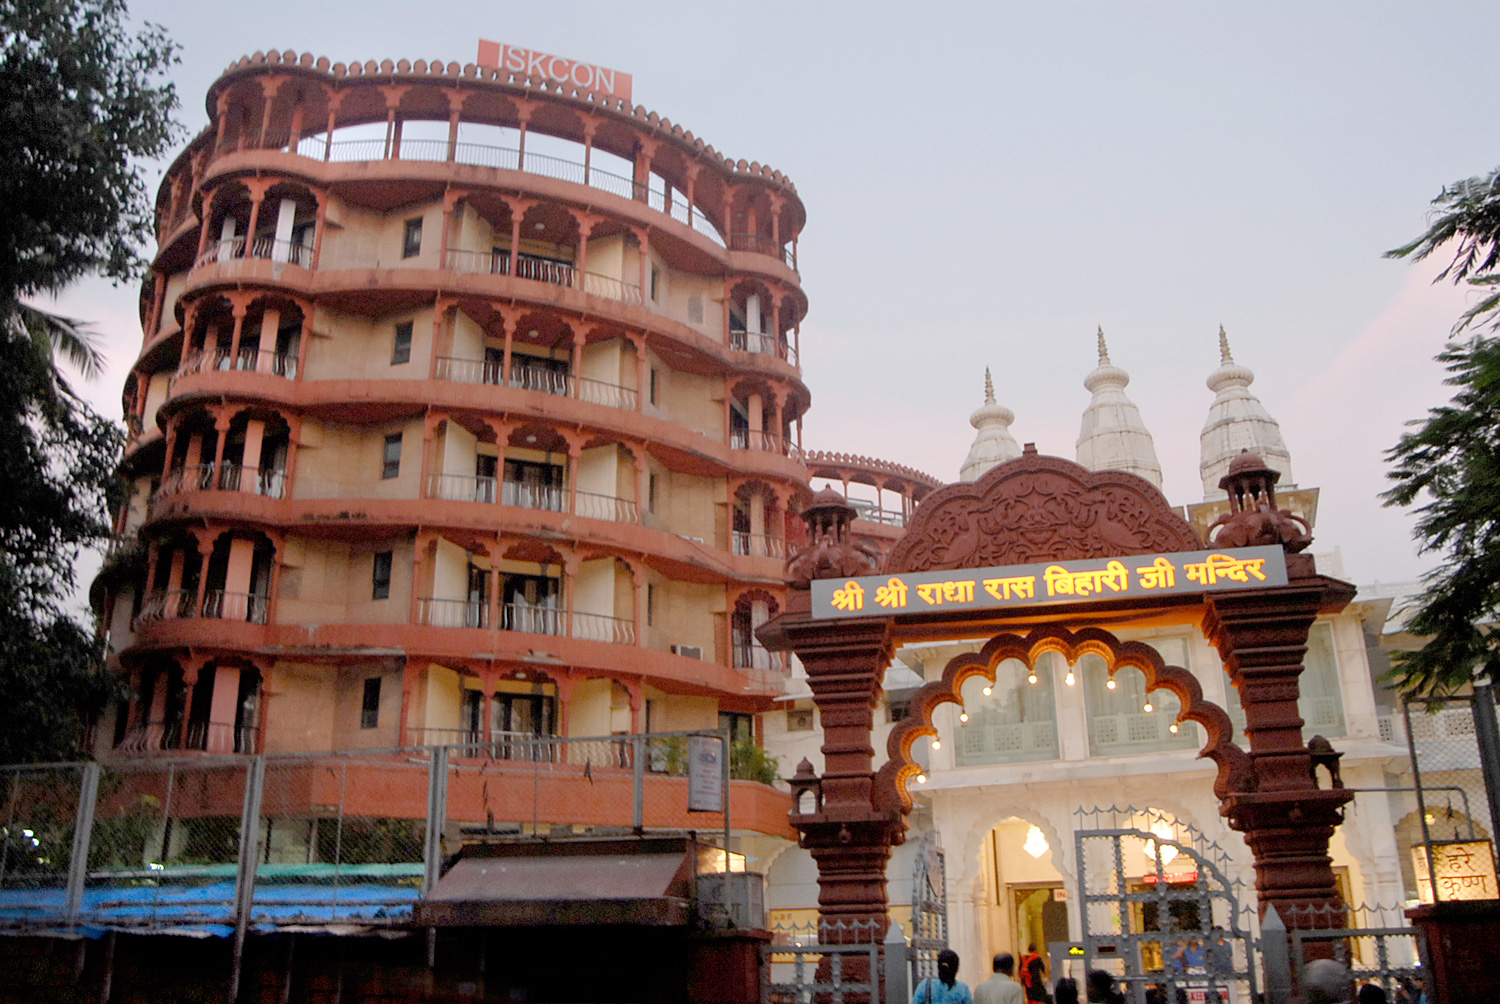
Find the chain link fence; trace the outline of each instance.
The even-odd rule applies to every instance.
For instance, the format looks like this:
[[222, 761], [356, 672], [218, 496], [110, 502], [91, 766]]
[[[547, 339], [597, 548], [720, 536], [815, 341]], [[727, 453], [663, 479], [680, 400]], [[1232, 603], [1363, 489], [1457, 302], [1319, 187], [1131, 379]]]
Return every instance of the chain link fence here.
[[1487, 842], [1494, 865], [1495, 809], [1487, 792], [1486, 763], [1491, 774], [1500, 768], [1495, 751], [1500, 739], [1495, 733], [1495, 697], [1489, 687], [1478, 687], [1473, 694], [1406, 699], [1401, 719], [1410, 756], [1412, 796], [1397, 826], [1403, 871], [1410, 870], [1408, 890], [1424, 901], [1473, 898], [1476, 891], [1495, 897], [1497, 889], [1471, 889], [1475, 882], [1488, 881], [1476, 875], [1440, 874], [1439, 859], [1452, 852], [1472, 855], [1478, 849], [1468, 845]]
[[[91, 925], [124, 931], [185, 931], [222, 936], [317, 925], [391, 926], [409, 922], [413, 905], [440, 877], [443, 863], [466, 839], [693, 830], [711, 842], [730, 827], [724, 811], [688, 811], [688, 750], [692, 736], [705, 737], [716, 751], [727, 741], [722, 732], [585, 738], [529, 736], [435, 747], [258, 756], [207, 756], [0, 767], [0, 930], [46, 932]], [[733, 807], [752, 827], [786, 817], [785, 796], [773, 790], [774, 762], [742, 751], [722, 773]], [[755, 781], [728, 781], [729, 775], [748, 775]], [[744, 871], [743, 859], [731, 860], [731, 870]]]

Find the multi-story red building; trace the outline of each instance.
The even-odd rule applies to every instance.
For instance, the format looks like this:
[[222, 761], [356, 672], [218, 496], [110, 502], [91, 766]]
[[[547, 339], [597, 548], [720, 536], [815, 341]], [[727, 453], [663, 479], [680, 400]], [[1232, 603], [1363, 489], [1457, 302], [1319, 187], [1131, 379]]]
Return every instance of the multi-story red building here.
[[[144, 344], [123, 392], [130, 436], [121, 469], [134, 491], [115, 524], [120, 539], [95, 586], [112, 655], [138, 697], [98, 728], [99, 751], [118, 754], [296, 752], [484, 741], [725, 727], [742, 736], [781, 690], [782, 666], [756, 644], [751, 630], [780, 606], [788, 517], [808, 491], [799, 435], [810, 397], [798, 368], [798, 328], [807, 308], [795, 262], [805, 211], [789, 179], [761, 164], [729, 159], [679, 125], [611, 96], [494, 67], [423, 61], [343, 64], [286, 51], [240, 59], [207, 93], [210, 124], [174, 161], [159, 188], [157, 252], [141, 295]], [[785, 805], [771, 799], [751, 828], [786, 834]]]

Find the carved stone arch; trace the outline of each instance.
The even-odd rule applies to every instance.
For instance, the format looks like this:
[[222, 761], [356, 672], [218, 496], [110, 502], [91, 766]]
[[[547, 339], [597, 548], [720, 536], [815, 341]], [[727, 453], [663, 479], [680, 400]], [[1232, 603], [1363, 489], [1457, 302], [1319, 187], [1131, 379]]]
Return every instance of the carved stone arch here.
[[907, 784], [920, 772], [910, 753], [917, 738], [938, 735], [932, 723], [933, 712], [944, 703], [960, 703], [959, 693], [965, 680], [978, 675], [993, 685], [998, 664], [1012, 658], [1032, 669], [1039, 655], [1057, 651], [1072, 666], [1085, 654], [1099, 655], [1111, 676], [1121, 667], [1135, 667], [1145, 675], [1148, 690], [1165, 689], [1177, 696], [1182, 706], [1177, 720], [1198, 722], [1207, 733], [1207, 741], [1199, 755], [1213, 760], [1218, 768], [1214, 788], [1216, 796], [1245, 791], [1253, 772], [1250, 757], [1231, 740], [1235, 731], [1225, 710], [1204, 699], [1200, 683], [1187, 669], [1166, 664], [1158, 652], [1143, 641], [1122, 641], [1101, 628], [1085, 628], [1076, 633], [1057, 625], [1043, 625], [1024, 636], [1003, 633], [990, 639], [978, 653], [963, 653], [948, 662], [940, 679], [926, 683], [911, 699], [909, 716], [892, 729], [887, 742], [888, 762], [876, 773], [872, 799], [877, 810], [909, 812], [914, 804]]
[[885, 561], [884, 572], [903, 573], [1200, 550], [1203, 546], [1196, 532], [1153, 485], [1138, 476], [1120, 471], [1090, 471], [1071, 461], [1028, 452], [989, 471], [976, 482], [949, 484], [924, 498], [909, 527]]
[[[1055, 870], [1067, 881], [1072, 882], [1076, 876], [1073, 860], [1070, 830], [1060, 828], [1047, 814], [1032, 806], [1007, 803], [997, 806], [985, 806], [984, 810], [976, 815], [973, 824], [964, 835], [962, 845], [956, 852], [966, 862], [975, 862], [982, 851], [984, 838], [1004, 819], [1015, 818], [1037, 826], [1049, 843], [1049, 860]], [[982, 865], [976, 874], [976, 880], [982, 876]]]

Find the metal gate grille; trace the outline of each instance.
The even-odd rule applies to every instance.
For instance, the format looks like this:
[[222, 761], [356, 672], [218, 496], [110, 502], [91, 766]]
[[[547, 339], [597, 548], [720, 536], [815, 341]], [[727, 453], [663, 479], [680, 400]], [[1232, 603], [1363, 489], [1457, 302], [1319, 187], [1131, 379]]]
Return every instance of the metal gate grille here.
[[937, 976], [936, 956], [939, 952], [948, 947], [948, 922], [946, 900], [946, 863], [938, 832], [933, 829], [925, 834], [917, 850], [913, 867], [911, 909], [912, 932], [909, 943], [912, 987], [917, 986], [922, 979]]

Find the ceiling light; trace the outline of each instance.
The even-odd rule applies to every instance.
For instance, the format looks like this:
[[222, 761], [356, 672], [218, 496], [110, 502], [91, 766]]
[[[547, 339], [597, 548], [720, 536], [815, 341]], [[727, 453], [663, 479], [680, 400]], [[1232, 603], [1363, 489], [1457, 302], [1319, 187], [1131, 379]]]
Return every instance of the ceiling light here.
[[1144, 703], [1143, 710], [1146, 713], [1152, 713], [1154, 709], [1152, 704], [1149, 700]]
[[1179, 730], [1178, 726], [1175, 722], [1169, 726], [1169, 732], [1173, 734], [1177, 734]]
[[528, 434], [525, 438], [526, 443], [533, 443], [533, 444], [537, 442], [537, 436], [534, 434]]
[[1070, 667], [1065, 679], [1065, 684], [1068, 686], [1074, 686], [1076, 682], [1075, 674]]
[[937, 750], [941, 748], [941, 743], [940, 738], [934, 737], [931, 742], [931, 747], [933, 750]]
[[545, 222], [538, 222], [534, 224], [534, 230], [541, 231], [545, 229]]
[[1028, 684], [1036, 684], [1038, 681], [1038, 677], [1033, 669], [1028, 676]]
[[927, 776], [923, 773], [918, 773], [916, 779], [919, 784], [925, 784], [927, 781]]
[[991, 696], [993, 692], [993, 687], [988, 685], [983, 688], [983, 692], [984, 696]]
[[1050, 846], [1041, 830], [1033, 823], [1029, 828], [1022, 848], [1033, 858], [1039, 859], [1050, 850]]
[[966, 710], [960, 712], [959, 719], [961, 723], [967, 723], [969, 719]]
[[1106, 682], [1107, 689], [1112, 690], [1116, 690], [1116, 682], [1112, 677]]
[[[1159, 845], [1157, 841], [1147, 840], [1144, 846], [1144, 850], [1148, 858], [1155, 860], [1159, 848], [1160, 860], [1164, 866], [1170, 864], [1179, 853], [1175, 847], [1164, 845]], [[1164, 821], [1159, 821], [1151, 827], [1150, 832], [1161, 840], [1173, 840], [1176, 836], [1174, 829], [1170, 824]]]

